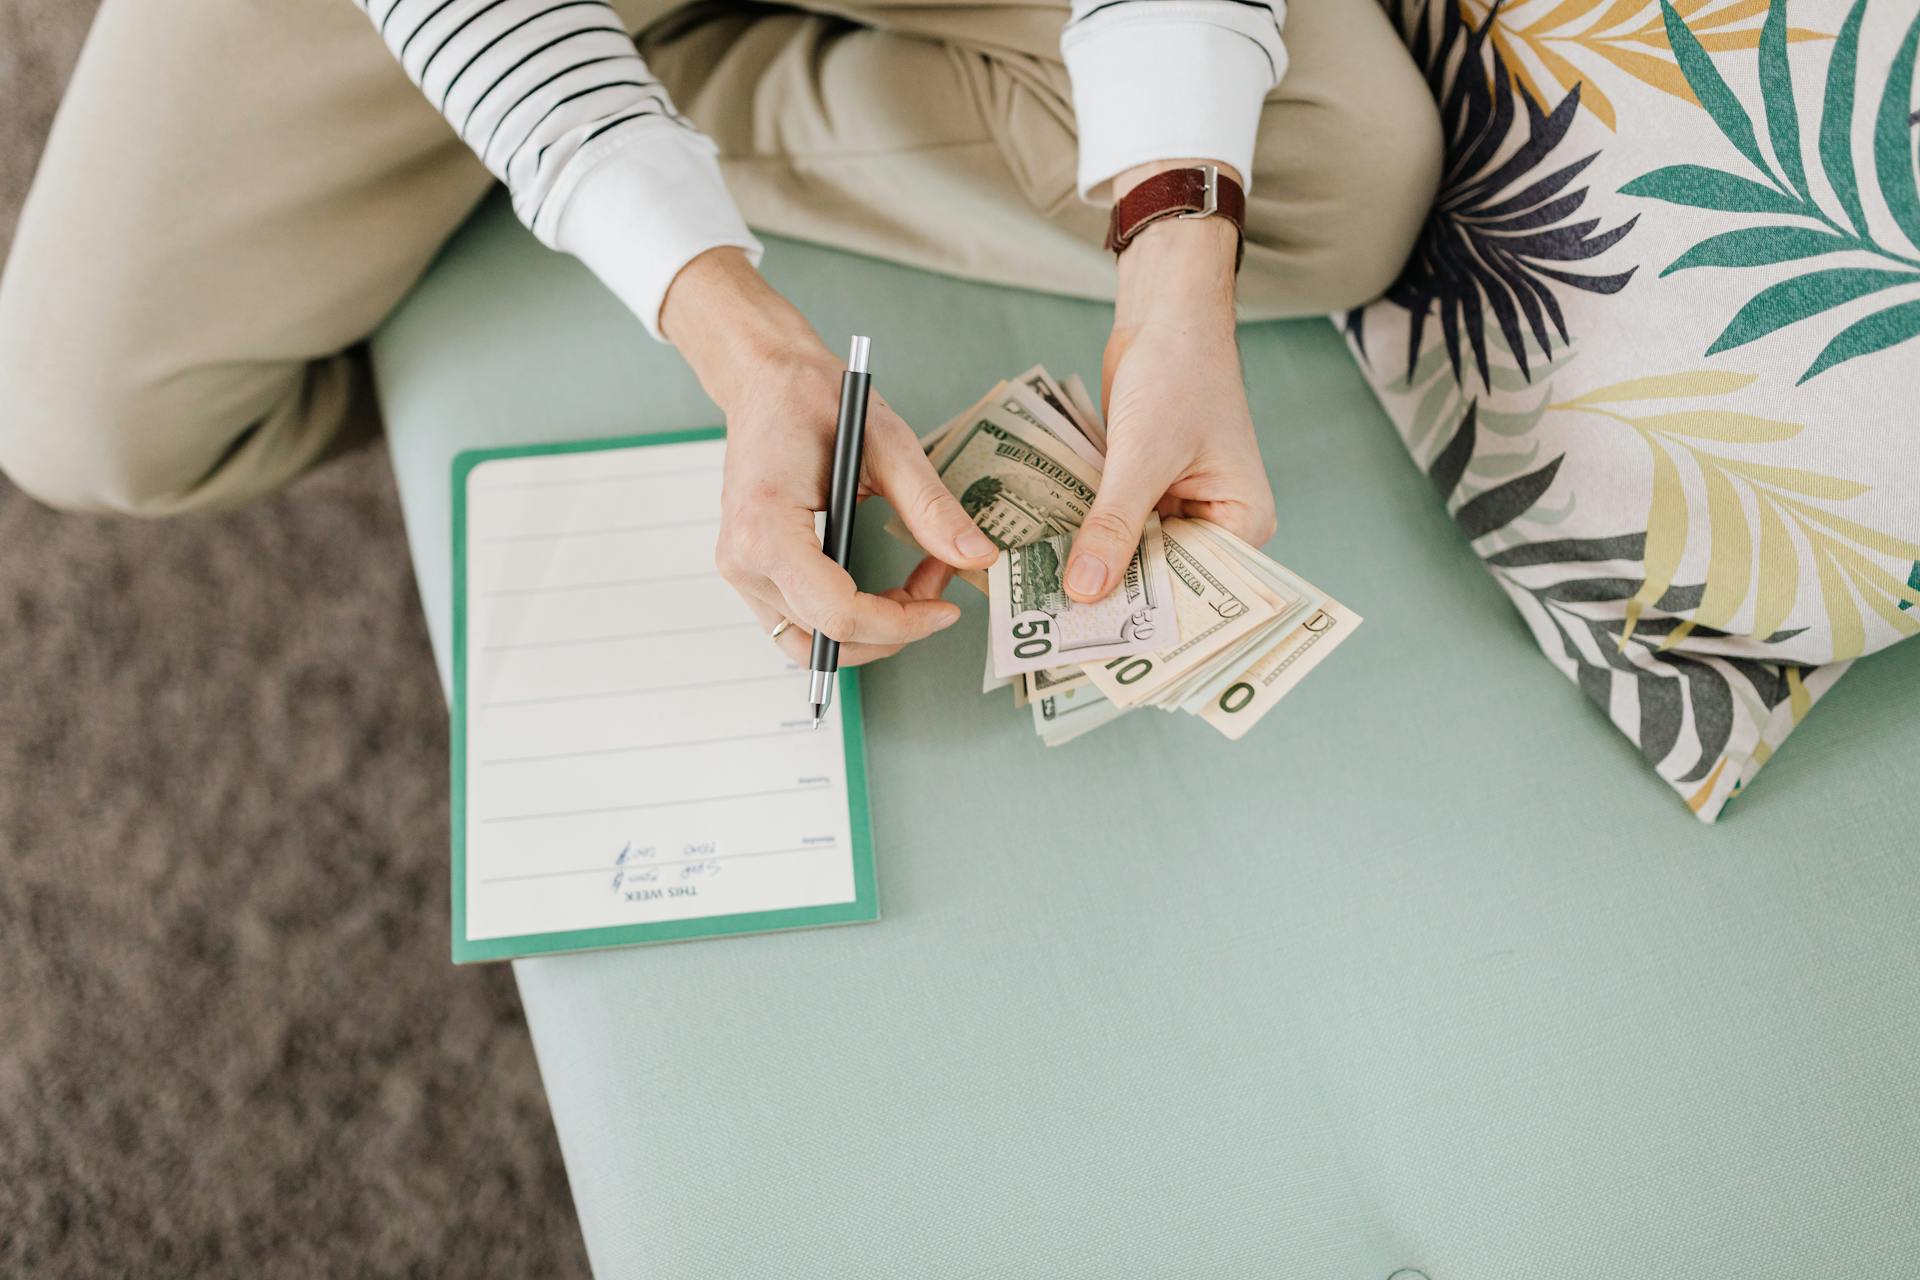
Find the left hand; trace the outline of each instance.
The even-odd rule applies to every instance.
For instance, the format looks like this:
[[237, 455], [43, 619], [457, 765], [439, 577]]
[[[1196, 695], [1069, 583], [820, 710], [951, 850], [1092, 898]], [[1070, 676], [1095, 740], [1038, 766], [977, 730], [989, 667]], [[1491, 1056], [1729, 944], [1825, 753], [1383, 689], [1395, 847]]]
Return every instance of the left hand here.
[[[1072, 543], [1065, 583], [1069, 595], [1080, 601], [1097, 601], [1114, 588], [1139, 542], [1149, 512], [1205, 518], [1225, 527], [1256, 546], [1268, 541], [1275, 529], [1274, 501], [1254, 432], [1235, 344], [1234, 285], [1235, 232], [1224, 218], [1166, 219], [1145, 229], [1120, 256], [1114, 327], [1102, 361], [1108, 455], [1097, 499]], [[1116, 179], [1116, 194], [1158, 170], [1195, 163], [1182, 161], [1143, 166]]]

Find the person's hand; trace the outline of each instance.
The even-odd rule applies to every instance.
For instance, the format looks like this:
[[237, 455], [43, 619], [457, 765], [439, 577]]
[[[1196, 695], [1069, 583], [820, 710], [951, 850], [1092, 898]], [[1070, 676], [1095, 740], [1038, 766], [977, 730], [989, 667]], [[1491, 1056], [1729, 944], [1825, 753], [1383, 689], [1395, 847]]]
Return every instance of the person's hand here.
[[728, 433], [717, 566], [770, 632], [785, 618], [791, 621], [776, 642], [796, 662], [806, 663], [815, 628], [841, 643], [840, 663], [851, 666], [885, 656], [958, 620], [959, 608], [939, 598], [957, 568], [984, 568], [998, 551], [941, 483], [908, 425], [874, 392], [866, 426], [860, 494], [883, 494], [931, 558], [914, 570], [902, 587], [875, 594], [859, 592], [850, 576], [822, 552], [813, 514], [826, 506], [844, 358], [828, 350], [797, 310], [766, 283], [738, 249], [710, 249], [683, 268], [670, 288], [661, 315], [663, 332], [681, 351], [726, 417]]
[[[1273, 494], [1258, 449], [1238, 359], [1233, 308], [1235, 232], [1223, 218], [1161, 220], [1145, 229], [1119, 257], [1115, 323], [1102, 360], [1108, 454], [1097, 499], [1072, 543], [1065, 580], [1068, 595], [1080, 601], [1099, 600], [1118, 584], [1151, 511], [1209, 519], [1258, 546], [1274, 534]], [[1181, 160], [1140, 167], [1116, 179], [1116, 195], [1156, 171], [1195, 163]]]

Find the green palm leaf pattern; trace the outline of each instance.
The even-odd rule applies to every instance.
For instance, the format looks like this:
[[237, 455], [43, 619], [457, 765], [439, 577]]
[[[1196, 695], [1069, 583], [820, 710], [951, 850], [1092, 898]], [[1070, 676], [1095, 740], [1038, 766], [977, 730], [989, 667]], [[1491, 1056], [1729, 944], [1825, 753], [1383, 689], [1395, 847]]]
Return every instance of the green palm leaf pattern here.
[[1916, 16], [1896, 53], [1877, 114], [1874, 135], [1874, 153], [1876, 173], [1883, 196], [1897, 225], [1911, 244], [1920, 249], [1920, 191], [1917, 186], [1908, 125], [1916, 52], [1920, 50], [1920, 16]]
[[1793, 196], [1747, 178], [1698, 165], [1682, 164], [1662, 168], [1633, 180], [1620, 189], [1623, 194], [1652, 198], [1674, 204], [1722, 212], [1744, 212], [1778, 214], [1793, 216], [1805, 212], [1802, 202]]
[[[1663, 17], [1678, 67], [1711, 121], [1759, 178], [1696, 164], [1666, 165], [1623, 185], [1622, 194], [1723, 213], [1751, 213], [1805, 220], [1805, 224], [1773, 224], [1720, 232], [1697, 243], [1661, 273], [1698, 268], [1742, 269], [1841, 253], [1862, 255], [1872, 263], [1815, 271], [1771, 284], [1747, 301], [1706, 349], [1707, 356], [1730, 350], [1880, 291], [1920, 286], [1920, 209], [1909, 110], [1920, 43], [1920, 17], [1909, 26], [1895, 53], [1873, 120], [1874, 178], [1904, 245], [1883, 242], [1869, 222], [1858, 187], [1852, 148], [1860, 27], [1868, 0], [1856, 0], [1835, 41], [1828, 67], [1818, 139], [1818, 161], [1846, 222], [1830, 214], [1814, 194], [1808, 178], [1787, 50], [1786, 0], [1769, 0], [1767, 18], [1756, 47], [1763, 110], [1773, 163], [1763, 151], [1751, 116], [1673, 4], [1660, 0]], [[1839, 364], [1887, 349], [1920, 335], [1920, 301], [1903, 300], [1844, 326], [1799, 376], [1802, 384]]]
[[[1707, 53], [1671, 4], [1663, 1], [1661, 8], [1669, 42], [1678, 63], [1696, 97], [1725, 136], [1757, 169], [1768, 170], [1750, 119], [1738, 99], [1721, 76]], [[1781, 11], [1781, 23], [1784, 28], [1784, 3], [1771, 6]]]
[[1711, 355], [1746, 344], [1786, 326], [1872, 293], [1914, 282], [1913, 273], [1848, 267], [1817, 271], [1774, 284], [1753, 297], [1736, 315], [1705, 353]]
[[1761, 86], [1770, 142], [1775, 158], [1791, 186], [1805, 198], [1809, 193], [1801, 153], [1800, 133], [1787, 50], [1787, 24], [1784, 4], [1770, 4], [1757, 49], [1761, 73]]
[[1661, 272], [1662, 276], [1694, 267], [1745, 267], [1797, 260], [1846, 250], [1852, 247], [1849, 240], [1828, 232], [1793, 226], [1761, 226], [1720, 233], [1698, 243]]
[[1851, 132], [1860, 25], [1864, 14], [1864, 2], [1856, 3], [1843, 23], [1830, 60], [1821, 121], [1820, 144], [1821, 164], [1855, 231], [1864, 237], [1869, 232], [1856, 181], [1852, 155]]
[[1845, 328], [1827, 344], [1798, 381], [1802, 383], [1835, 364], [1896, 345], [1920, 334], [1920, 300], [1900, 304], [1868, 316]]

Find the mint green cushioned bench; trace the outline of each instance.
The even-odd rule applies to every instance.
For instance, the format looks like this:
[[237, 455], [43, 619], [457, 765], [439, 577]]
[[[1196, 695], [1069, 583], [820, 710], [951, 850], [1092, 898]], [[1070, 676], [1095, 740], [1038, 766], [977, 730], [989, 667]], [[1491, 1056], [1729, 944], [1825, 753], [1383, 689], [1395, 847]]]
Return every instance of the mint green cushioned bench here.
[[[1326, 323], [1249, 326], [1242, 347], [1281, 515], [1274, 553], [1366, 615], [1367, 625], [1241, 745], [1231, 746], [1194, 719], [1145, 712], [1051, 752], [1005, 697], [979, 695], [982, 602], [960, 587], [963, 623], [865, 675], [882, 916], [880, 924], [534, 961], [516, 969], [592, 1261], [605, 1277], [1202, 1277], [1787, 1279], [1920, 1275], [1920, 642], [1862, 661], [1716, 828], [1703, 828], [1536, 648], [1417, 473]], [[449, 459], [470, 446], [668, 430], [717, 420], [689, 374], [577, 266], [538, 247], [496, 200], [478, 215], [376, 341], [376, 357], [423, 600], [444, 676], [449, 658]], [[1100, 306], [962, 283], [778, 240], [765, 268], [834, 343], [854, 329], [875, 335], [879, 386], [922, 429], [1036, 358], [1059, 372], [1098, 370], [1106, 316]], [[911, 560], [873, 520], [863, 524], [859, 573], [895, 582]]]

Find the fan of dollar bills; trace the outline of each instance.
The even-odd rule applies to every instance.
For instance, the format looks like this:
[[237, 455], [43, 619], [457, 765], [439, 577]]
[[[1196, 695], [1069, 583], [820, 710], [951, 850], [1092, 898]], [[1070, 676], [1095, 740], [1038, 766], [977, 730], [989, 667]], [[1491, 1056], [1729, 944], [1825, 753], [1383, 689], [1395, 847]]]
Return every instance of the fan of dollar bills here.
[[[1058, 382], [1039, 366], [994, 387], [986, 396], [922, 442], [937, 473], [1003, 553], [987, 573], [962, 575], [991, 598], [990, 629], [984, 692], [1011, 685], [1016, 706], [1030, 706], [1037, 734], [1050, 746], [1062, 744], [1144, 705], [1196, 715], [1233, 740], [1241, 737], [1359, 625], [1361, 618], [1233, 534], [1208, 520], [1151, 517], [1119, 587], [1095, 604], [1068, 599], [1061, 581], [1071, 538], [1093, 504], [1105, 460], [1105, 424], [1077, 376]], [[896, 519], [888, 531], [913, 541]]]

